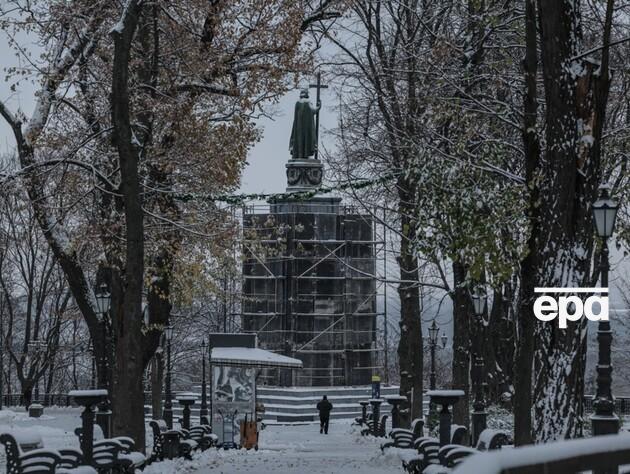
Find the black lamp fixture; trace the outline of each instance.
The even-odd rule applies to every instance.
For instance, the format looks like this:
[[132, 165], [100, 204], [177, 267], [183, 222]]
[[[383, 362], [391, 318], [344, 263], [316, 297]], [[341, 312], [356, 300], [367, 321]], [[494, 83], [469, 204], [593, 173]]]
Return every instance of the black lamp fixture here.
[[111, 305], [111, 295], [109, 291], [106, 283], [102, 283], [97, 289], [95, 293], [97, 312], [100, 319], [109, 312]]
[[476, 316], [483, 316], [487, 303], [487, 296], [485, 292], [478, 287], [471, 296], [472, 301], [473, 305], [473, 309]]
[[593, 204], [593, 212], [595, 228], [599, 237], [604, 238], [608, 238], [612, 236], [619, 206], [617, 202], [610, 197], [610, 185], [602, 185], [599, 189], [599, 194], [598, 198]]
[[439, 331], [439, 326], [438, 328], [435, 318], [428, 330], [429, 338], [429, 343], [432, 345], [437, 344], [438, 337]]

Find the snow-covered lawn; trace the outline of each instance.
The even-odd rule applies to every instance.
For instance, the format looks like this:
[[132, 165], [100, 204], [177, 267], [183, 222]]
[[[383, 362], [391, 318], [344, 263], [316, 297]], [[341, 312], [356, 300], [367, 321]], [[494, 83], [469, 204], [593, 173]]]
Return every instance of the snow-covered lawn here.
[[[328, 435], [320, 435], [318, 425], [311, 424], [295, 426], [269, 425], [261, 434], [259, 451], [232, 450], [228, 451], [212, 449], [196, 455], [193, 461], [178, 460], [155, 463], [144, 470], [145, 474], [237, 474], [253, 473], [304, 474], [378, 474], [403, 473], [398, 455], [392, 452], [382, 456], [379, 446], [384, 440], [360, 436], [358, 427], [350, 425], [349, 421], [333, 421]], [[31, 428], [41, 433], [46, 447], [59, 448], [70, 446], [78, 447], [78, 441], [72, 430], [81, 424], [79, 409], [47, 408], [44, 417], [37, 419], [28, 418], [25, 412], [4, 410], [0, 412], [0, 432], [16, 429]], [[0, 473], [4, 473], [6, 467], [4, 450], [0, 448]], [[147, 437], [148, 451], [153, 441], [149, 431]]]

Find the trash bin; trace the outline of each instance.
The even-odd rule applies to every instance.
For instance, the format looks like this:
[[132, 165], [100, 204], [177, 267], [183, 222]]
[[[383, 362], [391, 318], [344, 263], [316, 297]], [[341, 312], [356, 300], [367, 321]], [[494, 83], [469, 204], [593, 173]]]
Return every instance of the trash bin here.
[[258, 445], [259, 425], [250, 415], [249, 419], [247, 415], [246, 415], [244, 420], [240, 420], [240, 443], [241, 447], [248, 450], [252, 448], [258, 451]]
[[34, 403], [29, 406], [28, 413], [29, 413], [29, 417], [38, 418], [42, 416], [43, 414], [44, 407], [40, 404], [36, 403]]
[[168, 459], [173, 459], [178, 457], [179, 445], [179, 440], [180, 434], [175, 431], [170, 431], [163, 434], [163, 436], [165, 441], [164, 450], [165, 457]]

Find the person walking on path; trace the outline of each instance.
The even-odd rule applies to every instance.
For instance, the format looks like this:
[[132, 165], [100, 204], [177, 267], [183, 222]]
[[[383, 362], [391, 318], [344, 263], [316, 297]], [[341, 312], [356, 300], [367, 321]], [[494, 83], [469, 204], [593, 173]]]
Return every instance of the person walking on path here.
[[332, 402], [329, 402], [326, 395], [324, 395], [322, 400], [318, 402], [317, 407], [318, 412], [319, 410], [320, 424], [320, 434], [324, 433], [328, 435], [329, 421], [330, 417], [330, 413], [333, 408]]

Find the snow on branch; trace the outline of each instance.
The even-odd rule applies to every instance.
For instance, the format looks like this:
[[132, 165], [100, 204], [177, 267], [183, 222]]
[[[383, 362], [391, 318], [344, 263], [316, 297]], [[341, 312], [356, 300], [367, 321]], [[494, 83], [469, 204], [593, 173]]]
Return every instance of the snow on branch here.
[[55, 99], [57, 89], [69, 71], [84, 52], [97, 42], [99, 27], [102, 20], [99, 15], [95, 14], [82, 30], [72, 44], [64, 54], [65, 38], [60, 39], [58, 46], [58, 52], [55, 60], [46, 74], [42, 87], [38, 94], [38, 99], [33, 114], [24, 131], [24, 139], [27, 145], [32, 146], [41, 133], [48, 119], [52, 105]]
[[0, 115], [2, 115], [13, 130], [15, 132], [21, 129], [21, 122], [17, 118], [6, 106], [1, 100], [0, 103]]
[[190, 83], [182, 84], [176, 86], [176, 89], [180, 92], [206, 92], [214, 94], [222, 95], [230, 97], [238, 97], [240, 93], [238, 89], [215, 85], [204, 82], [194, 82]]
[[337, 18], [341, 16], [341, 13], [336, 11], [330, 10], [331, 5], [334, 3], [334, 0], [325, 0], [318, 8], [302, 21], [301, 30], [305, 31], [314, 23], [321, 21]]
[[113, 35], [115, 34], [122, 35], [125, 27], [125, 24], [129, 22], [131, 17], [132, 12], [141, 6], [142, 0], [128, 0], [124, 3], [120, 19], [110, 30], [110, 34]]

